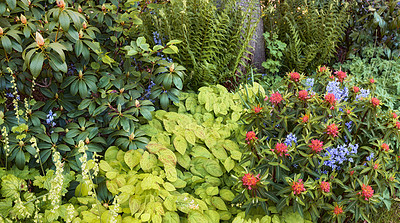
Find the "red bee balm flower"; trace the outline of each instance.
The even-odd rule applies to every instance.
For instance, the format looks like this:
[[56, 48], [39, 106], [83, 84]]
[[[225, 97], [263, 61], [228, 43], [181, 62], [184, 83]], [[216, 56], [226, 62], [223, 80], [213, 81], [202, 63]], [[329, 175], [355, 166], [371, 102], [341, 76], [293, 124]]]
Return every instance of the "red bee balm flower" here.
[[367, 200], [368, 201], [370, 197], [371, 199], [372, 195], [373, 197], [374, 191], [371, 186], [363, 184], [361, 190], [363, 191], [358, 193], [360, 194], [360, 195], [366, 199], [364, 200]]
[[335, 215], [339, 215], [343, 213], [343, 208], [336, 205], [334, 208], [333, 212]]
[[389, 146], [385, 143], [384, 142], [381, 146], [381, 147], [383, 151], [388, 152], [389, 150]]
[[300, 78], [300, 74], [296, 72], [291, 72], [289, 75], [291, 80], [297, 82], [298, 82]]
[[308, 98], [308, 92], [306, 90], [302, 90], [298, 92], [298, 98], [301, 100], [306, 101]]
[[327, 93], [329, 94], [325, 95], [325, 98], [326, 102], [327, 102], [331, 105], [333, 105], [331, 106], [335, 105], [336, 101], [335, 95], [331, 93]]
[[329, 193], [330, 191], [330, 183], [325, 181], [322, 181], [320, 185], [321, 190], [325, 192], [325, 193]]
[[292, 190], [294, 194], [295, 195], [299, 195], [303, 192], [307, 190], [304, 187], [304, 183], [303, 185], [302, 179], [300, 179], [296, 182], [293, 182], [292, 186]]
[[360, 88], [356, 86], [354, 86], [353, 89], [354, 92], [357, 93], [360, 91]]
[[375, 108], [377, 106], [380, 104], [380, 100], [374, 97], [371, 99], [371, 102]]
[[256, 105], [253, 109], [256, 114], [260, 112], [263, 108], [264, 107], [260, 107], [259, 104], [257, 107]]
[[340, 70], [338, 71], [336, 71], [335, 74], [336, 74], [339, 81], [339, 82], [343, 82], [343, 80], [347, 77], [347, 73]]
[[309, 119], [309, 115], [305, 114], [301, 119], [303, 123], [307, 123]]
[[276, 153], [277, 155], [282, 156], [284, 155], [287, 156], [290, 154], [287, 154], [288, 150], [286, 145], [283, 143], [278, 143], [275, 145], [275, 149], [271, 149], [271, 151]]
[[248, 173], [243, 176], [242, 181], [243, 186], [250, 190], [254, 189], [254, 187], [255, 189], [257, 185], [257, 181], [258, 183], [260, 179], [259, 178], [259, 174], [255, 176], [253, 174], [249, 173]]
[[270, 98], [270, 102], [273, 104], [277, 105], [283, 100], [282, 95], [278, 92], [276, 92], [272, 94]]
[[334, 137], [336, 137], [338, 134], [338, 126], [334, 123], [330, 125], [328, 125], [326, 130], [328, 135], [330, 135]]
[[252, 131], [248, 131], [250, 132], [247, 132], [246, 136], [246, 140], [249, 145], [250, 143], [256, 141], [254, 140], [258, 139], [256, 136], [255, 132]]
[[309, 146], [313, 152], [318, 153], [323, 150], [323, 142], [319, 140], [311, 140], [311, 145], [309, 145]]

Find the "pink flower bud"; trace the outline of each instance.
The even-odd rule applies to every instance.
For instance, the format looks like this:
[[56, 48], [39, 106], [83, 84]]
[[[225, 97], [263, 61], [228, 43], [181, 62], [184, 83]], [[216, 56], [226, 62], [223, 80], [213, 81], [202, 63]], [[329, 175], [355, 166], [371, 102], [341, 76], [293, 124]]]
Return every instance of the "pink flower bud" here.
[[57, 3], [57, 5], [58, 7], [63, 9], [64, 7], [65, 9], [65, 4], [64, 0], [58, 0]]
[[44, 40], [42, 36], [39, 32], [36, 32], [36, 39], [35, 39], [38, 46], [40, 46], [40, 47], [44, 45]]
[[27, 22], [27, 20], [25, 16], [23, 15], [21, 15], [20, 19], [22, 24], [26, 24]]
[[3, 30], [0, 26], [0, 35], [3, 35]]

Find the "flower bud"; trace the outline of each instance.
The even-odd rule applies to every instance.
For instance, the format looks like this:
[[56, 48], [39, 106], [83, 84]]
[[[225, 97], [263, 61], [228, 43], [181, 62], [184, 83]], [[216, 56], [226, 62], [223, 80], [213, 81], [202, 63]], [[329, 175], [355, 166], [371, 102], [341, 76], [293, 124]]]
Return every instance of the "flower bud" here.
[[103, 12], [106, 11], [106, 8], [104, 4], [103, 4], [101, 9], [102, 9]]
[[37, 45], [41, 47], [42, 46], [44, 45], [44, 40], [42, 36], [39, 32], [36, 32], [36, 41]]
[[25, 16], [23, 15], [21, 15], [20, 19], [22, 24], [26, 24], [27, 22], [27, 20]]
[[173, 63], [169, 69], [171, 73], [172, 72], [174, 71], [174, 64]]
[[57, 6], [60, 8], [64, 9], [65, 8], [65, 4], [64, 0], [58, 0], [57, 2]]
[[0, 26], [0, 36], [3, 35], [3, 30]]
[[78, 12], [81, 13], [84, 11], [82, 9], [79, 5], [78, 10]]
[[80, 40], [83, 36], [84, 35], [82, 30], [80, 30], [79, 33], [79, 38]]
[[84, 30], [85, 28], [86, 30], [87, 26], [86, 21], [85, 23], [84, 21], [82, 25]]

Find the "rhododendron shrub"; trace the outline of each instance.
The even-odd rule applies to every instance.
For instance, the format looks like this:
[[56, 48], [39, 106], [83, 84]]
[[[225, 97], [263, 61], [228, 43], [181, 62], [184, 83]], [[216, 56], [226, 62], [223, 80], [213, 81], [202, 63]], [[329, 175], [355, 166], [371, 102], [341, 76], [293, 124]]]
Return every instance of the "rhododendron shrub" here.
[[[398, 187], [397, 173], [399, 162], [396, 149], [399, 145], [400, 123], [396, 113], [382, 109], [384, 104], [380, 100], [368, 78], [362, 83], [353, 83], [351, 74], [320, 67], [313, 75], [299, 74], [294, 71], [286, 75], [283, 91], [273, 91], [263, 94], [243, 95], [246, 108], [243, 121], [246, 125], [247, 138], [242, 143], [247, 151], [243, 162], [249, 162], [249, 175], [236, 176], [244, 181], [241, 187], [243, 191], [234, 201], [252, 208], [267, 210], [269, 206], [275, 206], [278, 212], [287, 207], [293, 207], [293, 211], [302, 214], [309, 211], [314, 221], [323, 222], [356, 222], [360, 220], [370, 221], [371, 213], [384, 203], [389, 209], [392, 196]], [[248, 202], [249, 197], [245, 196], [251, 188], [252, 202]], [[258, 112], [254, 112], [255, 107], [263, 107]]]

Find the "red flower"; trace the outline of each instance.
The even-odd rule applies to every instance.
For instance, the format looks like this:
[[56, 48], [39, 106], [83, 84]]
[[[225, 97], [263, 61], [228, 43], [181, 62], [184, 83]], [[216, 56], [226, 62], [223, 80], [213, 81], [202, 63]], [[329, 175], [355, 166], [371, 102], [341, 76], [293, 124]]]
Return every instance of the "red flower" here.
[[297, 82], [298, 82], [300, 78], [300, 74], [296, 72], [291, 72], [289, 75], [291, 80]]
[[375, 81], [372, 77], [369, 81], [371, 84], [375, 83]]
[[374, 97], [371, 99], [371, 102], [375, 108], [377, 106], [380, 104], [380, 100]]
[[334, 137], [336, 137], [338, 134], [338, 126], [334, 123], [330, 125], [328, 125], [326, 130], [328, 135], [330, 135]]
[[272, 94], [270, 98], [270, 102], [273, 104], [277, 105], [283, 100], [282, 95], [278, 92], [276, 92]]
[[393, 112], [392, 115], [395, 120], [397, 117], [398, 117], [396, 113]]
[[306, 101], [308, 98], [308, 92], [306, 90], [302, 90], [298, 92], [298, 98], [301, 100]]
[[311, 145], [309, 145], [309, 146], [313, 152], [318, 153], [323, 150], [323, 143], [322, 141], [313, 139], [312, 141], [311, 139]]
[[253, 174], [249, 173], [245, 174], [242, 178], [242, 182], [243, 186], [250, 190], [254, 189], [254, 187], [255, 189], [257, 185], [257, 181], [258, 183], [260, 179], [259, 178], [259, 174], [255, 176]]
[[353, 175], [355, 171], [353, 170], [351, 171], [350, 172], [350, 176], [352, 176]]
[[287, 156], [290, 154], [287, 154], [288, 150], [286, 145], [283, 143], [278, 143], [275, 145], [275, 149], [271, 149], [271, 151], [275, 152], [277, 155], [282, 156], [284, 155]]
[[399, 129], [400, 129], [400, 122], [396, 122], [396, 128]]
[[322, 181], [320, 185], [321, 190], [325, 192], [325, 193], [329, 193], [330, 191], [330, 183], [325, 181]]
[[375, 163], [373, 168], [375, 169], [373, 170], [377, 170], [379, 168], [379, 164], [377, 163]]
[[358, 93], [360, 89], [359, 87], [355, 86], [353, 86], [353, 91], [356, 93]]
[[303, 123], [307, 123], [309, 119], [309, 115], [305, 114], [301, 119]]
[[334, 79], [334, 76], [332, 75], [328, 78], [333, 79]]
[[298, 195], [307, 190], [304, 187], [304, 185], [301, 178], [300, 180], [299, 178], [298, 182], [293, 182], [292, 187], [291, 185], [292, 189], [292, 190], [295, 196], [296, 194]]
[[337, 204], [334, 208], [333, 212], [335, 215], [339, 215], [343, 213], [343, 208], [338, 206]]
[[265, 101], [269, 100], [268, 99], [268, 96], [265, 96], [264, 102]]
[[324, 72], [328, 69], [324, 66], [323, 66], [319, 68], [319, 72]]
[[358, 193], [360, 194], [360, 195], [366, 199], [364, 200], [367, 200], [368, 201], [370, 197], [371, 199], [372, 195], [373, 197], [374, 191], [371, 186], [363, 184], [361, 190], [363, 191]]
[[346, 111], [348, 115], [349, 114], [351, 113], [351, 110], [348, 110]]
[[338, 71], [336, 71], [335, 74], [336, 74], [339, 81], [339, 82], [343, 82], [343, 80], [347, 77], [347, 73], [340, 70]]
[[260, 112], [260, 111], [264, 108], [259, 106], [261, 105], [258, 105], [253, 108], [253, 109], [256, 114]]
[[249, 145], [250, 143], [255, 141], [255, 140], [259, 138], [256, 137], [256, 133], [252, 131], [250, 131], [246, 133], [246, 140]]
[[326, 102], [327, 102], [331, 105], [333, 105], [331, 106], [335, 105], [336, 101], [335, 95], [331, 93], [327, 93], [329, 94], [325, 95], [325, 98]]
[[388, 152], [389, 150], [389, 146], [385, 143], [384, 142], [381, 146], [381, 147], [383, 151]]

